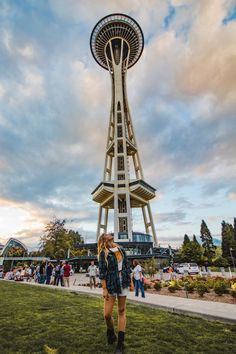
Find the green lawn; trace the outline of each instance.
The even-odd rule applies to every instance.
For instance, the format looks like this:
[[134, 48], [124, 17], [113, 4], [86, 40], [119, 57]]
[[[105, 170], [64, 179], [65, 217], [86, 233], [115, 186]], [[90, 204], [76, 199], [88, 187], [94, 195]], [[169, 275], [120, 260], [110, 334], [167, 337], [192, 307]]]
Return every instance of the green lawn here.
[[[73, 293], [69, 293], [58, 290], [48, 289], [11, 282], [0, 281], [0, 317], [1, 321], [0, 332], [0, 354], [21, 353], [66, 353], [70, 354], [77, 353], [81, 354], [92, 353], [114, 353], [114, 347], [107, 346], [105, 338], [105, 327], [103, 319], [103, 299]], [[127, 304], [127, 313], [126, 354], [173, 353], [201, 353], [214, 354], [218, 353], [231, 354], [236, 350], [236, 326], [203, 320], [186, 316], [174, 314], [138, 305]], [[46, 346], [57, 350], [51, 351]]]

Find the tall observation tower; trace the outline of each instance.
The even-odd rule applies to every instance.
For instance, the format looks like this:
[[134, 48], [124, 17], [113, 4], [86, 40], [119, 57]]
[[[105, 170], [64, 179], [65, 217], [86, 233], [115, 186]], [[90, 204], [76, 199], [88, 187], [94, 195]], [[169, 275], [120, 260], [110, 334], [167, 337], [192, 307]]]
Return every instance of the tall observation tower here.
[[138, 233], [134, 231], [134, 227], [132, 219], [132, 209], [139, 208], [142, 210], [141, 216], [143, 219], [146, 234], [141, 234], [143, 241], [150, 240], [152, 235], [155, 246], [157, 244], [157, 240], [149, 201], [155, 197], [155, 189], [145, 182], [128, 103], [126, 85], [126, 80], [127, 70], [137, 62], [142, 54], [144, 43], [143, 33], [137, 22], [127, 15], [121, 14], [112, 14], [103, 18], [97, 23], [92, 32], [90, 40], [91, 51], [94, 58], [100, 66], [109, 71], [111, 79], [111, 107], [106, 148], [104, 172], [102, 181], [92, 193], [93, 200], [100, 204], [99, 211], [97, 233], [97, 238], [102, 233], [107, 231], [109, 211], [114, 209], [114, 234], [116, 242], [136, 242]]

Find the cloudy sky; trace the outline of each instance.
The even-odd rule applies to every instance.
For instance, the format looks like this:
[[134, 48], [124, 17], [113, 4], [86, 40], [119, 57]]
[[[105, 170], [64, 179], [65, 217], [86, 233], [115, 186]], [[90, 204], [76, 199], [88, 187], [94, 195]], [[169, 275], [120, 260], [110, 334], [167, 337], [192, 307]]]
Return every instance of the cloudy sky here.
[[[92, 28], [102, 17], [115, 12], [128, 14], [139, 23], [144, 33], [145, 41], [144, 51], [138, 63], [128, 71], [127, 81], [129, 102], [146, 181], [157, 189], [157, 197], [151, 203], [158, 239], [161, 245], [179, 246], [185, 233], [199, 235], [201, 220], [205, 220], [214, 237], [220, 238], [222, 219], [232, 223], [236, 213], [236, 40], [236, 0], [115, 0], [0, 0], [0, 243], [13, 236], [18, 238], [31, 248], [36, 247], [45, 224], [54, 217], [69, 219], [67, 227], [80, 231], [87, 241], [95, 237], [97, 222], [98, 205], [91, 200], [91, 193], [102, 178], [110, 104], [110, 78], [108, 72], [97, 65], [90, 52], [89, 41]], [[134, 230], [143, 231], [142, 221], [134, 216]]]

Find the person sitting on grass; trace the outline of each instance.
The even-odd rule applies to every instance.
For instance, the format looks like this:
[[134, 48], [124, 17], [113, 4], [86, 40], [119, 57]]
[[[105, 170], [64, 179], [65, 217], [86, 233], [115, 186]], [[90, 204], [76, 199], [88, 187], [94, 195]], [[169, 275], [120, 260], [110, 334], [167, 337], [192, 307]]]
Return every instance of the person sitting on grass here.
[[127, 261], [125, 250], [115, 243], [114, 242], [114, 236], [111, 234], [102, 234], [99, 238], [98, 245], [99, 276], [101, 280], [103, 290], [104, 306], [104, 316], [107, 328], [107, 338], [108, 344], [113, 344], [117, 338], [114, 329], [114, 324], [112, 316], [113, 308], [116, 298], [118, 298], [118, 341], [115, 353], [123, 353], [124, 349], [124, 342], [126, 323], [126, 299], [131, 281], [130, 276], [131, 271]]

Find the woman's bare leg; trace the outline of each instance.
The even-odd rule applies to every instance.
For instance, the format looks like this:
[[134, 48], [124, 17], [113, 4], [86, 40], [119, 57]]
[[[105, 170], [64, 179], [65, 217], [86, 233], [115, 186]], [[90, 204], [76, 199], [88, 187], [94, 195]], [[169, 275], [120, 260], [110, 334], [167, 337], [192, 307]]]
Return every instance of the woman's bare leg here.
[[118, 299], [118, 331], [120, 331], [125, 332], [126, 322], [126, 296], [119, 296]]
[[115, 296], [109, 296], [109, 297], [107, 300], [105, 297], [104, 302], [104, 318], [106, 322], [107, 327], [108, 329], [112, 329], [113, 327], [113, 321], [112, 314], [113, 308], [116, 298]]

